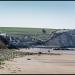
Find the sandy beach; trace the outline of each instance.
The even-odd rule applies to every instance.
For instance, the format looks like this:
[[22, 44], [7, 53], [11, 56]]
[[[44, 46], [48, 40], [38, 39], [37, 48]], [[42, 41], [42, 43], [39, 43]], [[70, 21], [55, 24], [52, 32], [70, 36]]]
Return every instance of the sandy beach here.
[[[27, 56], [18, 58], [11, 59], [10, 61], [5, 61], [5, 64], [1, 66], [4, 68], [0, 69], [0, 74], [75, 74], [75, 55], [39, 55], [41, 56], [35, 55], [31, 55]], [[31, 59], [32, 60], [27, 60], [27, 59]]]

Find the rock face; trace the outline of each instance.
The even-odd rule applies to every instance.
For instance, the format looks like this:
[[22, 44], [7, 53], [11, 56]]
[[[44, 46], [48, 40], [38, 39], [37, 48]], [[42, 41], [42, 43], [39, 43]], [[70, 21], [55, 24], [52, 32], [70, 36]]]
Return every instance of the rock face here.
[[71, 47], [69, 48], [73, 47], [71, 48], [75, 47], [75, 30], [71, 30], [65, 31], [66, 30], [62, 31], [58, 31], [53, 35], [51, 39], [46, 42], [46, 45], [52, 47]]
[[22, 35], [20, 39], [20, 37], [10, 36], [2, 33], [1, 35], [0, 33], [0, 42], [1, 40], [3, 44], [7, 46], [7, 47], [11, 49], [14, 48], [16, 49], [21, 48], [29, 48], [29, 47], [31, 44], [32, 43], [28, 41], [32, 41], [28, 38], [29, 39], [24, 39]]
[[[23, 40], [23, 36], [21, 36], [22, 38], [17, 37], [19, 38], [17, 38], [13, 36], [12, 37], [7, 35], [2, 34], [4, 35], [0, 35], [0, 40], [6, 45], [8, 45], [8, 48], [26, 48], [34, 46], [33, 47], [40, 45], [40, 47], [44, 46], [48, 47], [46, 46], [53, 48], [60, 48], [58, 47], [63, 48], [75, 48], [75, 30], [59, 30], [61, 31], [56, 31], [51, 34], [50, 33], [47, 39], [48, 40], [42, 41], [43, 40], [38, 40], [38, 39], [33, 41], [32, 39], [34, 38], [24, 38]], [[35, 36], [35, 35], [34, 34], [34, 36]], [[42, 35], [41, 34], [41, 36], [42, 36]]]

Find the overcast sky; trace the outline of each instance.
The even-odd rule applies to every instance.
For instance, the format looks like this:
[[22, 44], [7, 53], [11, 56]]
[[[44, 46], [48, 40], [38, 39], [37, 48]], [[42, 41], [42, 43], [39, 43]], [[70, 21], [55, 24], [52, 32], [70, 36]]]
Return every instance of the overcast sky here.
[[56, 29], [63, 28], [61, 29], [65, 28], [74, 29], [75, 27], [75, 1], [0, 1], [0, 27], [26, 27], [41, 28], [58, 28]]

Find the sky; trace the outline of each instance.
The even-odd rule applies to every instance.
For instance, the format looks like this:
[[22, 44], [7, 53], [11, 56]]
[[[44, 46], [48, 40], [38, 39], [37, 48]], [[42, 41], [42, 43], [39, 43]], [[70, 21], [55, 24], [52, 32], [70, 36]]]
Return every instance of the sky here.
[[29, 28], [27, 27], [31, 28], [29, 27], [36, 28], [47, 28], [62, 29], [75, 29], [75, 1], [0, 1], [0, 27], [25, 27]]

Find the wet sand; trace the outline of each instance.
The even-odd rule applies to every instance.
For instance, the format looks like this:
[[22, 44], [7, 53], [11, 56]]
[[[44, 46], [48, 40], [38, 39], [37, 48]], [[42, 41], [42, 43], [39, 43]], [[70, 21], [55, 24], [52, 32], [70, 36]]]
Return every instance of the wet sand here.
[[[11, 59], [10, 61], [5, 61], [5, 64], [2, 66], [5, 68], [0, 69], [0, 74], [75, 74], [75, 55], [39, 55], [41, 56], [35, 55], [31, 55], [27, 56], [18, 58]], [[27, 60], [27, 59], [31, 59], [32, 60]]]

